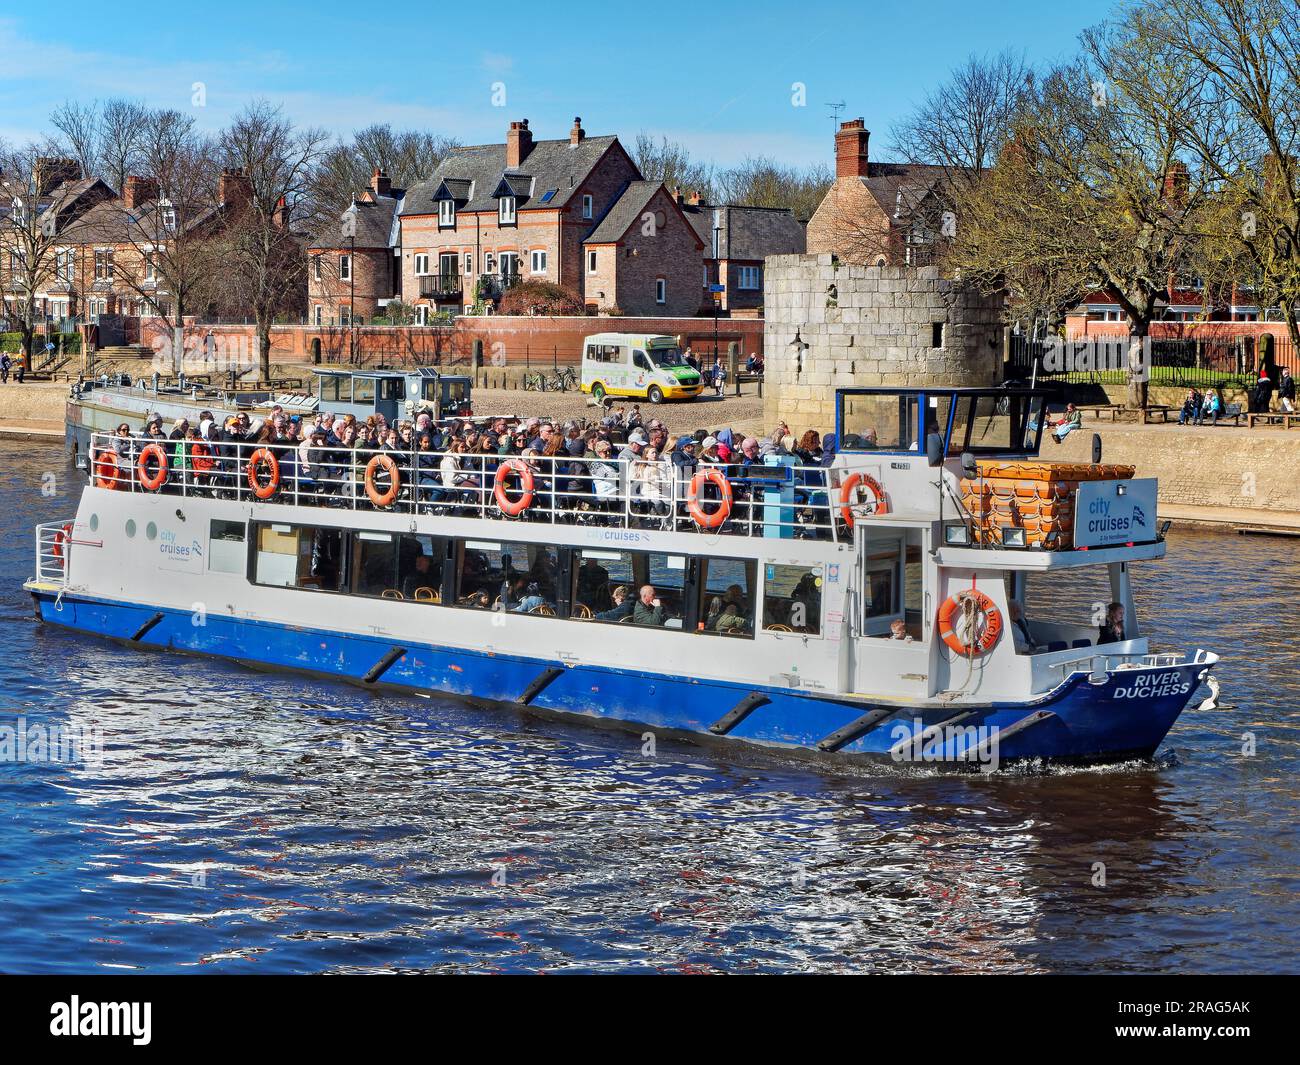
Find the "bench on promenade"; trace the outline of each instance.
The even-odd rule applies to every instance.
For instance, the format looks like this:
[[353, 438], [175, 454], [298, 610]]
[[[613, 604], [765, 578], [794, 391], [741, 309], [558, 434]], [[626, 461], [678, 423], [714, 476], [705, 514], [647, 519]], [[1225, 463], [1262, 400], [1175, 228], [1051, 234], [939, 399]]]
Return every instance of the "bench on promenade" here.
[[1112, 421], [1117, 421], [1120, 414], [1126, 410], [1125, 405], [1114, 403], [1107, 404], [1081, 405], [1075, 408], [1081, 411], [1093, 414], [1098, 421], [1103, 413], [1109, 414]]
[[1289, 429], [1293, 421], [1300, 423], [1300, 413], [1294, 413], [1282, 411], [1269, 412], [1262, 412], [1248, 413], [1244, 415], [1249, 428], [1254, 428], [1257, 423], [1268, 425], [1279, 424], [1285, 429]]
[[743, 383], [757, 383], [758, 388], [757, 393], [759, 397], [762, 397], [763, 377], [762, 373], [743, 371], [739, 371], [735, 376], [735, 394], [738, 398], [741, 394], [741, 387]]
[[1152, 420], [1155, 416], [1159, 415], [1161, 422], [1168, 422], [1168, 416], [1174, 408], [1164, 405], [1153, 405], [1143, 408], [1142, 413], [1143, 424], [1150, 424]]
[[1242, 418], [1249, 416], [1240, 403], [1234, 403], [1227, 406], [1218, 416], [1218, 421], [1224, 421], [1230, 418], [1235, 426], [1239, 426]]

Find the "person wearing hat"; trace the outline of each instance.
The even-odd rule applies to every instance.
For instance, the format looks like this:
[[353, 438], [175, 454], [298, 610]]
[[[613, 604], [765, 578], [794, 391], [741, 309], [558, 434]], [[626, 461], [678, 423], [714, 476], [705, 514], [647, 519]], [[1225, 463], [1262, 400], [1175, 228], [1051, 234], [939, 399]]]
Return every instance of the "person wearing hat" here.
[[618, 459], [633, 462], [639, 459], [648, 443], [648, 439], [643, 431], [639, 429], [635, 429], [628, 435], [627, 442], [618, 454]]
[[718, 465], [723, 461], [718, 453], [718, 441], [716, 437], [708, 434], [699, 444], [699, 460], [701, 465], [708, 464]]

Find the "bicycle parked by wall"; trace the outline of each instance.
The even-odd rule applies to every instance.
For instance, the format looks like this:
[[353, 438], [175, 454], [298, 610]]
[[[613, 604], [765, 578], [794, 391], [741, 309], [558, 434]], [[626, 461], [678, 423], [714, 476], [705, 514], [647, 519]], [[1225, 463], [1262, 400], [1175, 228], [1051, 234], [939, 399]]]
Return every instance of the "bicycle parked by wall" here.
[[548, 376], [542, 371], [531, 372], [526, 374], [523, 381], [523, 388], [528, 391], [553, 392], [567, 392], [577, 387], [577, 372], [571, 367], [566, 367], [553, 372]]

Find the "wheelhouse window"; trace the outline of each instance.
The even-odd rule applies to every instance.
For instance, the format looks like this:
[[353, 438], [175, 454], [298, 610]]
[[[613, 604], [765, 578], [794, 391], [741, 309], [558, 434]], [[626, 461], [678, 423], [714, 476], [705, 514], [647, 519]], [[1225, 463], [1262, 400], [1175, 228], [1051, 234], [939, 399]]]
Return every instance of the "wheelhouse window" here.
[[500, 225], [514, 225], [516, 222], [516, 198], [512, 196], [504, 196], [499, 199], [498, 208], [499, 213], [498, 221]]
[[455, 201], [450, 199], [439, 200], [439, 228], [455, 228], [456, 222], [456, 210]]
[[350, 403], [352, 399], [352, 379], [344, 374], [324, 374], [320, 376], [320, 388], [319, 397], [321, 402], [339, 402]]
[[917, 450], [916, 428], [918, 423], [919, 396], [893, 393], [866, 394], [846, 392], [840, 394], [840, 426], [841, 448], [845, 450]]
[[820, 636], [823, 593], [823, 570], [821, 566], [809, 567], [780, 564], [768, 564], [764, 566], [763, 627], [765, 631]]

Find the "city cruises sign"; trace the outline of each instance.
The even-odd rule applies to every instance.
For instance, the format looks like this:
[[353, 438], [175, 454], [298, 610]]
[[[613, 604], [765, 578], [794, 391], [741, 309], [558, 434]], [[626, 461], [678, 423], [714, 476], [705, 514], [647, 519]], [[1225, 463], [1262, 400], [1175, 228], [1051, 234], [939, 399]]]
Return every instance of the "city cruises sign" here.
[[1157, 480], [1152, 478], [1112, 481], [1080, 482], [1075, 499], [1074, 547], [1102, 547], [1154, 541], [1157, 537], [1156, 507], [1157, 501]]

